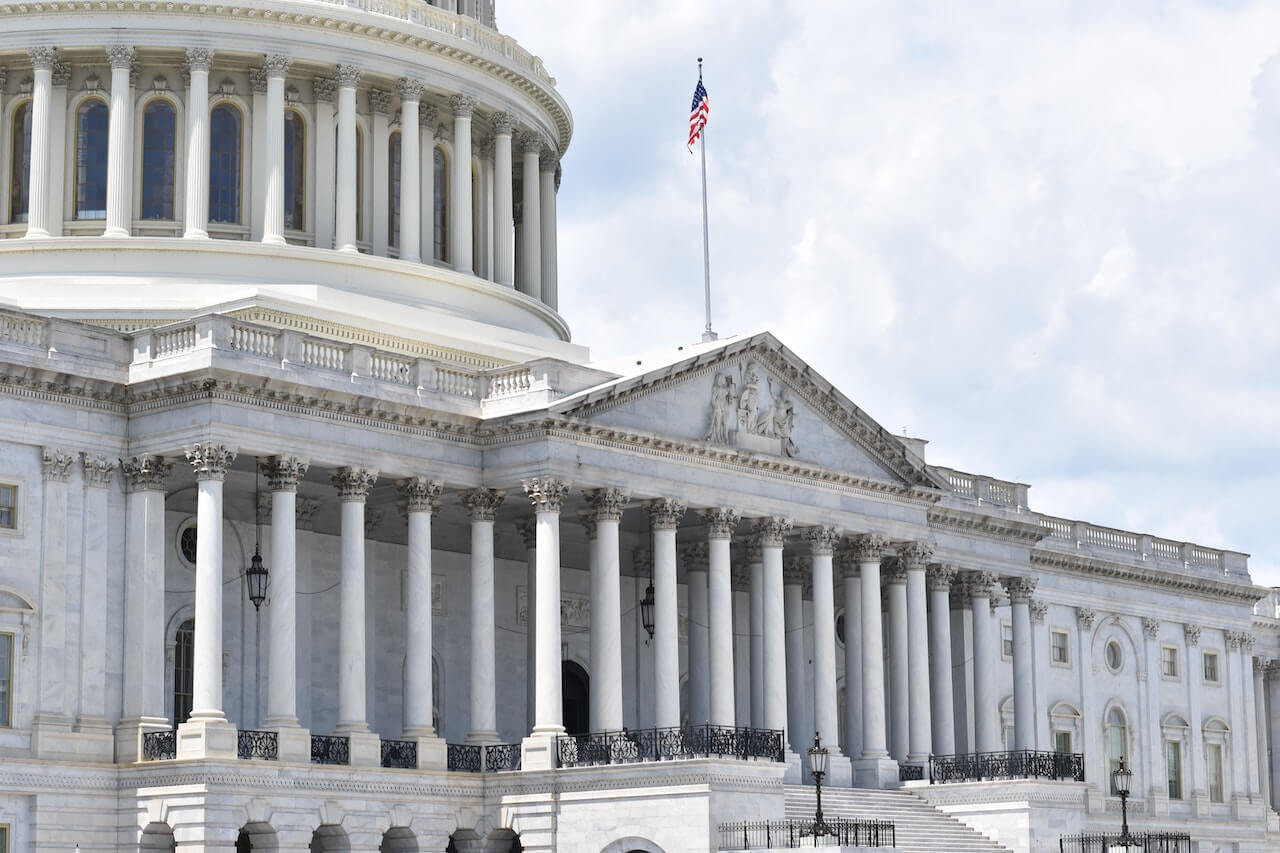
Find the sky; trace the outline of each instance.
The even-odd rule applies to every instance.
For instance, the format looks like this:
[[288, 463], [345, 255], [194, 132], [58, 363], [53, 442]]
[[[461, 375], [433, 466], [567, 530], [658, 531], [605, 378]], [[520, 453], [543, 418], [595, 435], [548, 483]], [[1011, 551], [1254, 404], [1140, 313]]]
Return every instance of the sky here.
[[543, 59], [575, 116], [558, 202], [560, 307], [577, 340], [602, 359], [697, 341], [703, 322], [700, 160], [684, 147], [699, 55], [712, 108], [706, 136], [714, 328], [723, 335], [769, 330], [889, 430], [929, 440], [928, 462], [1029, 484], [1035, 511], [1249, 554], [1254, 582], [1280, 586], [1280, 297], [1280, 3], [1224, 0], [988, 0], [982, 3], [912, 0], [661, 0], [565, 4], [548, 0], [502, 0], [498, 26]]

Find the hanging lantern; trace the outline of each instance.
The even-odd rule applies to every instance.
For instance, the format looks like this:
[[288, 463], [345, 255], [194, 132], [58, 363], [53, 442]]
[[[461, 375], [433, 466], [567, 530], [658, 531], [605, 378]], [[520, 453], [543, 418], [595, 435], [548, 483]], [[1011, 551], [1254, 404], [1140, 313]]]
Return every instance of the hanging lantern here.
[[244, 571], [248, 590], [248, 596], [257, 611], [265, 600], [269, 574], [260, 554], [260, 547], [256, 545], [254, 554], [249, 567]]
[[651, 582], [647, 587], [644, 597], [640, 603], [642, 625], [647, 632], [651, 640], [654, 636], [654, 605], [655, 603], [653, 586]]

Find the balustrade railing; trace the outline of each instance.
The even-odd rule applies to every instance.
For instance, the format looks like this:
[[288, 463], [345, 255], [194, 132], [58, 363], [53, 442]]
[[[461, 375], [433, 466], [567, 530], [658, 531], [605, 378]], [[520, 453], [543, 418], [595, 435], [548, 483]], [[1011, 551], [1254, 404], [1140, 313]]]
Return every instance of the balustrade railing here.
[[1113, 853], [1117, 851], [1141, 851], [1141, 853], [1191, 853], [1192, 849], [1191, 835], [1178, 833], [1130, 833], [1127, 846], [1119, 834], [1083, 834], [1060, 837], [1060, 853]]
[[559, 766], [566, 767], [632, 763], [707, 757], [720, 757], [741, 759], [760, 758], [775, 761], [783, 761], [783, 736], [781, 731], [704, 725], [674, 728], [642, 729], [560, 736], [557, 740], [557, 758]]
[[381, 739], [381, 766], [385, 768], [416, 769], [418, 764], [417, 742], [408, 740]]
[[520, 770], [522, 765], [522, 744], [496, 744], [484, 746], [483, 766], [485, 772], [496, 772]]
[[460, 744], [447, 744], [447, 767], [448, 771], [469, 772], [482, 772], [482, 754], [480, 745]]
[[1060, 780], [1085, 781], [1083, 754], [1025, 750], [1015, 751], [932, 756], [929, 762], [929, 780], [932, 785], [955, 782], [1029, 778]]
[[311, 763], [319, 764], [348, 765], [350, 761], [350, 751], [349, 738], [344, 736], [328, 735], [311, 735]]
[[451, 771], [464, 772], [497, 772], [521, 769], [522, 744], [447, 744], [447, 769]]
[[726, 823], [719, 826], [718, 850], [779, 849], [822, 846], [839, 847], [896, 847], [896, 830], [893, 822], [885, 820], [855, 820], [842, 818], [824, 819], [822, 826], [815, 827], [813, 820], [791, 820]]
[[142, 754], [143, 760], [164, 760], [176, 758], [176, 730], [168, 729], [156, 731], [144, 732], [142, 736]]
[[238, 730], [237, 735], [237, 756], [241, 759], [278, 760], [278, 734], [274, 731], [246, 730]]
[[899, 765], [899, 782], [918, 781], [924, 780], [924, 766], [916, 764], [904, 764]]

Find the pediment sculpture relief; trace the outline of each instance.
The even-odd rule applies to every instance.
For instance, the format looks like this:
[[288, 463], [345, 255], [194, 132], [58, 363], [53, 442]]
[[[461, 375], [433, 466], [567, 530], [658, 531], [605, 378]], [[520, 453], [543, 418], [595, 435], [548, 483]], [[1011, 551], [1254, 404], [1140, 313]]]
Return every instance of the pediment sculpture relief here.
[[737, 379], [729, 371], [715, 375], [712, 388], [710, 421], [705, 440], [710, 442], [735, 446], [755, 451], [795, 457], [798, 450], [793, 438], [797, 410], [782, 381], [775, 384], [767, 374], [764, 381], [769, 396], [765, 399], [761, 385], [760, 372], [754, 360], [739, 365]]

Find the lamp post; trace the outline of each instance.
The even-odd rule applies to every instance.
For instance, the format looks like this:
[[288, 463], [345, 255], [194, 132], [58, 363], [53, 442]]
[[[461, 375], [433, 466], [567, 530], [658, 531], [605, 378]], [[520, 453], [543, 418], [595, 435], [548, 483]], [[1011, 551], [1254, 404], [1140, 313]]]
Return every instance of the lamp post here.
[[650, 582], [640, 603], [642, 626], [646, 631], [650, 640], [654, 639], [655, 627], [654, 619], [655, 593], [653, 584]]
[[815, 731], [814, 744], [807, 752], [810, 759], [811, 772], [814, 778], [816, 789], [816, 809], [812, 832], [816, 842], [817, 836], [829, 834], [828, 828], [824, 821], [821, 800], [822, 780], [826, 773], [829, 754], [827, 748], [821, 746], [819, 733]]
[[1130, 793], [1133, 773], [1127, 766], [1125, 761], [1122, 757], [1118, 766], [1112, 773], [1112, 784], [1121, 801], [1122, 817], [1122, 830], [1119, 843], [1126, 852], [1134, 842], [1129, 832], [1127, 821], [1127, 799]]

